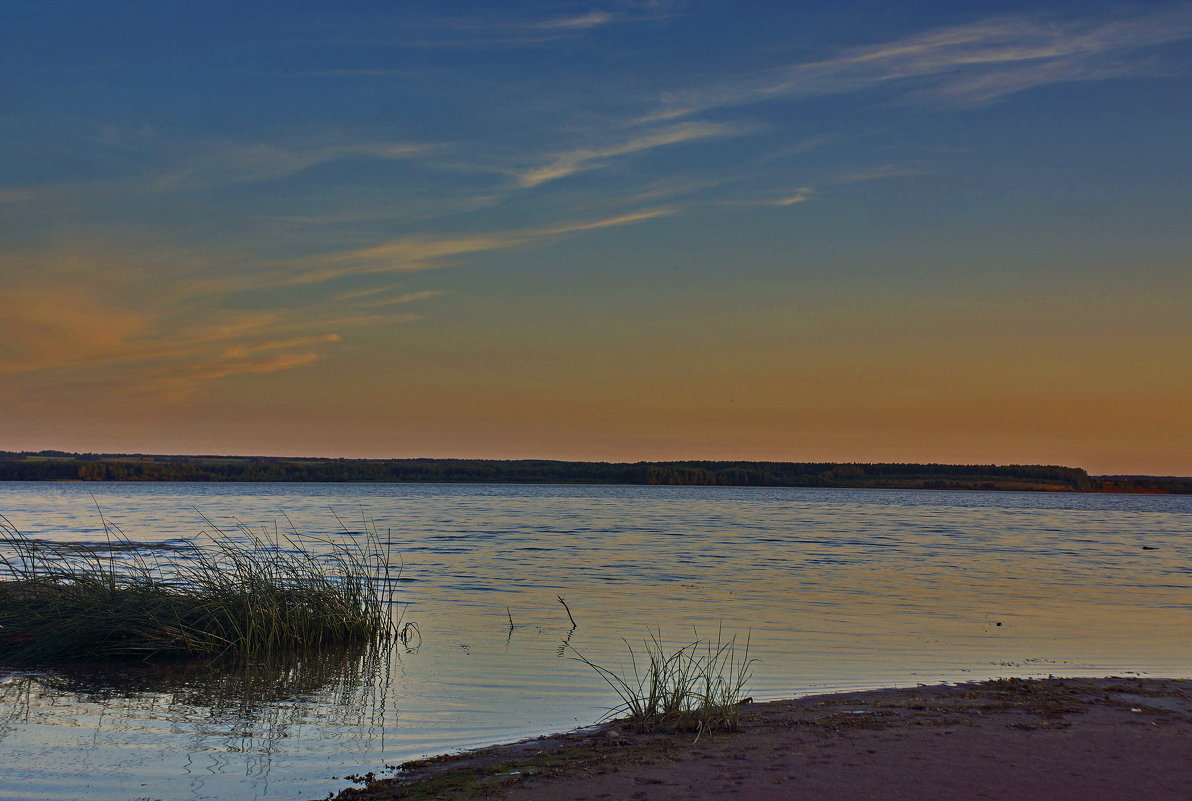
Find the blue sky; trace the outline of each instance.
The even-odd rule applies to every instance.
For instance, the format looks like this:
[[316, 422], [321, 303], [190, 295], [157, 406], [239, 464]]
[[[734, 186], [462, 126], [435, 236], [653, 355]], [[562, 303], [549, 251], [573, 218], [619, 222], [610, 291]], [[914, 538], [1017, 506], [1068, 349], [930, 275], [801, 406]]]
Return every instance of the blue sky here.
[[1072, 463], [1101, 472], [1192, 473], [1190, 263], [1192, 4], [751, 3], [255, 3], [17, 3], [0, 9], [0, 144], [7, 156], [0, 164], [0, 399], [12, 411], [0, 426], [2, 447], [78, 450], [639, 459], [732, 458]]

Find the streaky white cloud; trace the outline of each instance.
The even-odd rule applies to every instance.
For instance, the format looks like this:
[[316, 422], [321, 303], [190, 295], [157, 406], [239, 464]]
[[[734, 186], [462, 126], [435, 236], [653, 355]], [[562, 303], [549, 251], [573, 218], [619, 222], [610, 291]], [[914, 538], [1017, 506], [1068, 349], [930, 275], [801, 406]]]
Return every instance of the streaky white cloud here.
[[274, 373], [307, 365], [321, 358], [317, 352], [305, 352], [281, 354], [261, 359], [241, 358], [234, 355], [173, 369], [167, 372], [155, 372], [128, 386], [125, 391], [135, 394], [149, 395], [167, 403], [179, 403], [193, 396], [213, 381], [241, 375]]
[[286, 349], [339, 342], [343, 338], [338, 334], [333, 333], [324, 335], [299, 337], [283, 340], [262, 342], [250, 345], [238, 345], [224, 349], [224, 356], [228, 358], [244, 359], [253, 354], [273, 350]]
[[183, 167], [158, 178], [156, 188], [160, 190], [182, 190], [272, 180], [296, 174], [318, 165], [352, 157], [365, 157], [384, 160], [405, 159], [424, 154], [434, 149], [434, 145], [415, 143], [359, 143], [311, 147], [288, 148], [274, 145], [218, 146], [192, 156]]
[[[437, 151], [438, 144], [376, 142], [302, 146], [283, 146], [260, 143], [156, 140], [137, 150], [139, 162], [122, 175], [96, 179], [85, 178], [27, 187], [0, 187], [0, 206], [22, 204], [104, 206], [149, 194], [212, 188], [281, 179], [320, 165], [354, 157], [388, 160], [412, 159]], [[108, 143], [98, 135], [89, 138], [89, 147], [123, 147]], [[371, 218], [381, 219], [384, 215], [376, 211]]]
[[839, 176], [836, 180], [842, 183], [857, 183], [903, 177], [915, 177], [929, 174], [929, 171], [919, 168], [895, 164], [886, 164], [874, 167], [852, 171]]
[[781, 206], [789, 206], [805, 202], [810, 199], [812, 192], [810, 188], [798, 188], [795, 193], [776, 200], [772, 205]]
[[[321, 283], [349, 276], [430, 270], [445, 267], [462, 257], [498, 251], [577, 233], [632, 224], [675, 214], [674, 208], [656, 208], [601, 219], [537, 228], [497, 232], [480, 236], [405, 236], [373, 246], [333, 253], [289, 263], [286, 273], [262, 280], [252, 280], [239, 284], [224, 284], [218, 291], [242, 291], [253, 289]], [[301, 270], [295, 274], [294, 267]]]
[[1095, 61], [1088, 58], [1075, 56], [1038, 63], [1032, 63], [1007, 69], [991, 71], [965, 79], [955, 78], [924, 93], [910, 93], [912, 99], [919, 98], [929, 101], [940, 100], [950, 105], [964, 106], [979, 105], [994, 101], [1002, 97], [1034, 88], [1058, 83], [1099, 80], [1136, 76], [1149, 70], [1146, 65], [1122, 59]]
[[202, 366], [195, 370], [195, 377], [204, 381], [246, 373], [271, 373], [307, 364], [319, 358], [319, 354], [312, 352], [276, 355], [263, 360], [249, 360], [232, 358]]
[[940, 28], [879, 44], [847, 49], [835, 58], [787, 65], [701, 89], [670, 94], [656, 111], [640, 122], [673, 120], [712, 109], [746, 105], [770, 100], [843, 94], [878, 89], [924, 101], [962, 106], [991, 102], [1007, 95], [1044, 85], [1095, 80], [1147, 73], [1154, 68], [1139, 52], [1192, 38], [1192, 5], [1183, 5], [1100, 20], [1049, 21], [1039, 17], [1000, 17], [965, 25]]
[[9, 288], [0, 293], [0, 374], [55, 367], [83, 364], [126, 350], [149, 329], [150, 322], [144, 314], [125, 309], [76, 289]]
[[[159, 403], [167, 405], [181, 403], [205, 391], [214, 382], [239, 376], [276, 373], [304, 367], [324, 358], [323, 351], [310, 349], [314, 346], [334, 344], [342, 341], [342, 335], [332, 333], [226, 347], [219, 351], [203, 351], [192, 354], [190, 359], [167, 362], [140, 361], [129, 366], [128, 377], [119, 391], [126, 393], [154, 398]], [[344, 328], [382, 323], [391, 325], [411, 322], [418, 319], [417, 315], [370, 314], [284, 324], [271, 327], [269, 333], [275, 334], [291, 330], [303, 330], [313, 326]], [[287, 351], [272, 355], [272, 351]]]
[[541, 30], [583, 30], [598, 27], [609, 24], [617, 19], [614, 15], [601, 11], [594, 11], [584, 14], [575, 16], [544, 20], [535, 23], [531, 23], [528, 27]]
[[656, 148], [704, 139], [723, 138], [742, 135], [745, 131], [739, 126], [717, 123], [689, 122], [655, 129], [613, 144], [596, 147], [580, 148], [553, 154], [545, 164], [515, 173], [519, 184], [522, 188], [530, 188], [578, 173], [599, 168], [614, 158], [638, 153]]
[[259, 215], [253, 217], [269, 224], [299, 228], [308, 228], [318, 226], [334, 226], [384, 221], [393, 219], [402, 215], [388, 207], [383, 208], [370, 208], [321, 214]]
[[[660, 207], [602, 218], [529, 229], [498, 231], [482, 235], [407, 235], [370, 246], [275, 262], [252, 275], [236, 275], [220, 278], [202, 278], [174, 288], [177, 300], [193, 301], [255, 291], [303, 287], [349, 277], [425, 271], [447, 267], [466, 257], [499, 251], [584, 232], [633, 224], [676, 214], [678, 210], [672, 207]], [[369, 304], [357, 302], [393, 287], [346, 290], [329, 298], [336, 303], [348, 302], [363, 308]], [[406, 294], [404, 302], [430, 297], [438, 291]], [[379, 315], [375, 321], [389, 319]]]
[[401, 19], [377, 20], [366, 30], [355, 24], [330, 35], [323, 29], [317, 33], [319, 43], [333, 42], [338, 45], [433, 48], [474, 48], [540, 45], [574, 38], [593, 30], [615, 25], [629, 25], [667, 20], [677, 15], [681, 3], [652, 0], [648, 2], [621, 2], [614, 0], [596, 9], [581, 13], [556, 12], [545, 16], [539, 8], [524, 12], [512, 6], [495, 4], [478, 7], [476, 14], [422, 17], [406, 14]]
[[374, 287], [370, 287], [354, 290], [349, 290], [338, 293], [332, 297], [332, 300], [342, 302], [367, 298], [395, 290], [398, 285], [390, 284]]
[[685, 197], [740, 180], [740, 176], [729, 176], [714, 179], [694, 180], [684, 181], [665, 179], [652, 182], [635, 193], [615, 198], [609, 201], [621, 207], [630, 207], [647, 203], [653, 203]]
[[27, 189], [0, 189], [0, 204], [11, 203], [19, 203], [26, 202], [32, 199], [35, 195], [34, 191]]
[[337, 77], [375, 77], [398, 78], [416, 78], [426, 75], [424, 71], [419, 70], [388, 68], [378, 68], [360, 67], [358, 68], [344, 68], [298, 71], [288, 71], [284, 74], [291, 77], [314, 77], [318, 78]]
[[415, 235], [402, 237], [377, 245], [343, 252], [330, 257], [331, 261], [342, 262], [346, 261], [367, 262], [382, 261], [418, 265], [435, 262], [446, 258], [498, 249], [508, 246], [509, 237], [505, 234], [448, 237], [428, 235]]
[[662, 217], [671, 216], [677, 213], [676, 209], [667, 207], [629, 213], [593, 221], [572, 223], [560, 226], [532, 229], [525, 234], [523, 241], [529, 241], [575, 233], [633, 224]]
[[719, 201], [715, 205], [724, 206], [751, 206], [756, 207], [760, 206], [779, 207], [793, 206], [810, 200], [814, 190], [810, 187], [799, 187], [789, 194], [777, 197], [754, 199], [730, 199]]
[[762, 164], [808, 153], [823, 147], [832, 141], [833, 137], [826, 135], [818, 135], [803, 139], [792, 144], [772, 150], [758, 157], [757, 162]]
[[406, 293], [388, 298], [372, 300], [358, 305], [364, 308], [380, 308], [404, 304], [442, 295], [444, 293], [440, 290], [425, 290], [416, 292]]
[[394, 286], [330, 297], [315, 295], [296, 306], [274, 297], [259, 297], [230, 309], [216, 293], [195, 294], [180, 277], [200, 274], [211, 267], [210, 253], [103, 239], [81, 249], [65, 246], [13, 251], [0, 272], [0, 379], [0, 398], [9, 403], [20, 384], [53, 387], [64, 400], [78, 396], [74, 388], [83, 387], [103, 402], [116, 403], [131, 393], [163, 403], [181, 402], [214, 382], [250, 374], [267, 374], [297, 368], [320, 359], [341, 342], [347, 329], [405, 323], [417, 318], [393, 310], [440, 293], [433, 290], [384, 297]]
[[[232, 312], [205, 305], [195, 307], [160, 287], [135, 282], [104, 285], [99, 282], [78, 281], [67, 289], [55, 285], [54, 276], [68, 275], [80, 267], [61, 253], [46, 258], [42, 272], [7, 273], [0, 297], [0, 375], [43, 374], [42, 382], [85, 381], [118, 393], [131, 386], [171, 388], [175, 395], [182, 386], [197, 389], [203, 382], [247, 372], [273, 372], [309, 362], [325, 348], [341, 341], [340, 330], [355, 326], [394, 322], [394, 315], [368, 313], [330, 315], [318, 307], [303, 311], [263, 310]], [[91, 271], [105, 272], [102, 261], [91, 261]], [[65, 272], [54, 272], [61, 262], [66, 262]]]

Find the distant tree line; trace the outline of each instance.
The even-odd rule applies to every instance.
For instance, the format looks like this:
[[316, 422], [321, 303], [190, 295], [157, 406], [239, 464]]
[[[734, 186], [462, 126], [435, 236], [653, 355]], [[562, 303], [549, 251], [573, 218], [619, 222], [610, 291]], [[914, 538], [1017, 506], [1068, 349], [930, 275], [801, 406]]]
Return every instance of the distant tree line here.
[[888, 463], [874, 464], [719, 461], [691, 461], [623, 463], [532, 460], [412, 459], [329, 459], [311, 458], [76, 454], [53, 451], [0, 453], [0, 481], [74, 480], [101, 481], [332, 482], [529, 483], [813, 487], [1192, 493], [1192, 478], [1137, 476], [1091, 477], [1080, 468], [1034, 465], [967, 465]]

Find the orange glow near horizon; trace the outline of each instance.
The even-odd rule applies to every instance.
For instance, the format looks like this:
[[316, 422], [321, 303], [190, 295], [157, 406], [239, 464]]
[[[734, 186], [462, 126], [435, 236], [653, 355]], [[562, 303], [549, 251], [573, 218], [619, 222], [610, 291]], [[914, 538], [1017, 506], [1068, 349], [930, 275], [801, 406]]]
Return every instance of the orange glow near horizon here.
[[[1192, 474], [1186, 447], [1192, 375], [1167, 369], [1167, 354], [1147, 345], [1157, 328], [1179, 329], [1176, 307], [1137, 302], [1132, 319], [1123, 319], [1122, 303], [1085, 312], [1137, 335], [1098, 339], [1080, 332], [1062, 337], [1058, 328], [1077, 325], [1081, 316], [988, 305], [968, 309], [954, 301], [931, 305], [826, 307], [800, 314], [771, 309], [719, 320], [714, 328], [673, 315], [636, 322], [587, 320], [538, 332], [518, 326], [483, 334], [450, 324], [448, 307], [439, 316], [334, 334], [283, 336], [274, 322], [160, 333], [158, 342], [120, 321], [96, 337], [82, 315], [62, 317], [58, 336], [7, 365], [4, 388], [11, 421], [25, 421], [5, 434], [8, 449], [374, 457], [543, 458], [620, 461], [702, 459], [877, 462], [1040, 463], [1081, 466], [1093, 473]], [[29, 315], [11, 314], [7, 326], [28, 324]], [[61, 382], [62, 389], [37, 394], [46, 381]], [[71, 362], [71, 353], [85, 355], [92, 364]]]
[[814, 10], [776, 3], [745, 14], [729, 3], [681, 13], [678, 4], [634, 4], [558, 28], [535, 6], [379, 4], [367, 13], [338, 7], [316, 17], [287, 5], [227, 17], [178, 5], [155, 15], [119, 8], [65, 15], [18, 2], [5, 52], [23, 78], [6, 87], [0, 203], [0, 449], [396, 457], [553, 458], [575, 460], [723, 459], [1068, 464], [1095, 473], [1192, 474], [1192, 288], [1187, 131], [1192, 128], [1191, 6], [1015, 9]]

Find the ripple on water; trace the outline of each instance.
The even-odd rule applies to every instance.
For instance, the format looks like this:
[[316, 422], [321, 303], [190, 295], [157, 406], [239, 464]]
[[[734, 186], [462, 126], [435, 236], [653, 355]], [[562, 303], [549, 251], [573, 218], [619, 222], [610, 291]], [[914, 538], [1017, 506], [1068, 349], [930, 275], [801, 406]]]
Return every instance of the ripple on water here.
[[[1192, 672], [1186, 634], [1192, 621], [1192, 498], [1175, 497], [742, 488], [452, 485], [0, 485], [0, 509], [29, 536], [84, 549], [105, 540], [89, 491], [108, 518], [141, 547], [167, 553], [212, 525], [234, 532], [239, 522], [267, 532], [291, 519], [305, 533], [323, 536], [373, 529], [390, 533], [404, 565], [398, 593], [422, 635], [421, 646], [397, 649], [383, 664], [312, 674], [314, 666], [198, 676], [156, 670], [135, 679], [8, 674], [0, 684], [0, 798], [318, 798], [343, 783], [332, 778], [429, 753], [589, 724], [616, 700], [597, 675], [571, 658], [576, 652], [617, 670], [631, 668], [627, 642], [639, 650], [648, 630], [675, 644], [699, 635], [748, 638], [756, 666], [750, 694], [768, 699], [802, 692], [1051, 672], [1106, 674], [1134, 670], [1183, 675]], [[578, 625], [574, 630], [557, 596], [563, 595]]]

